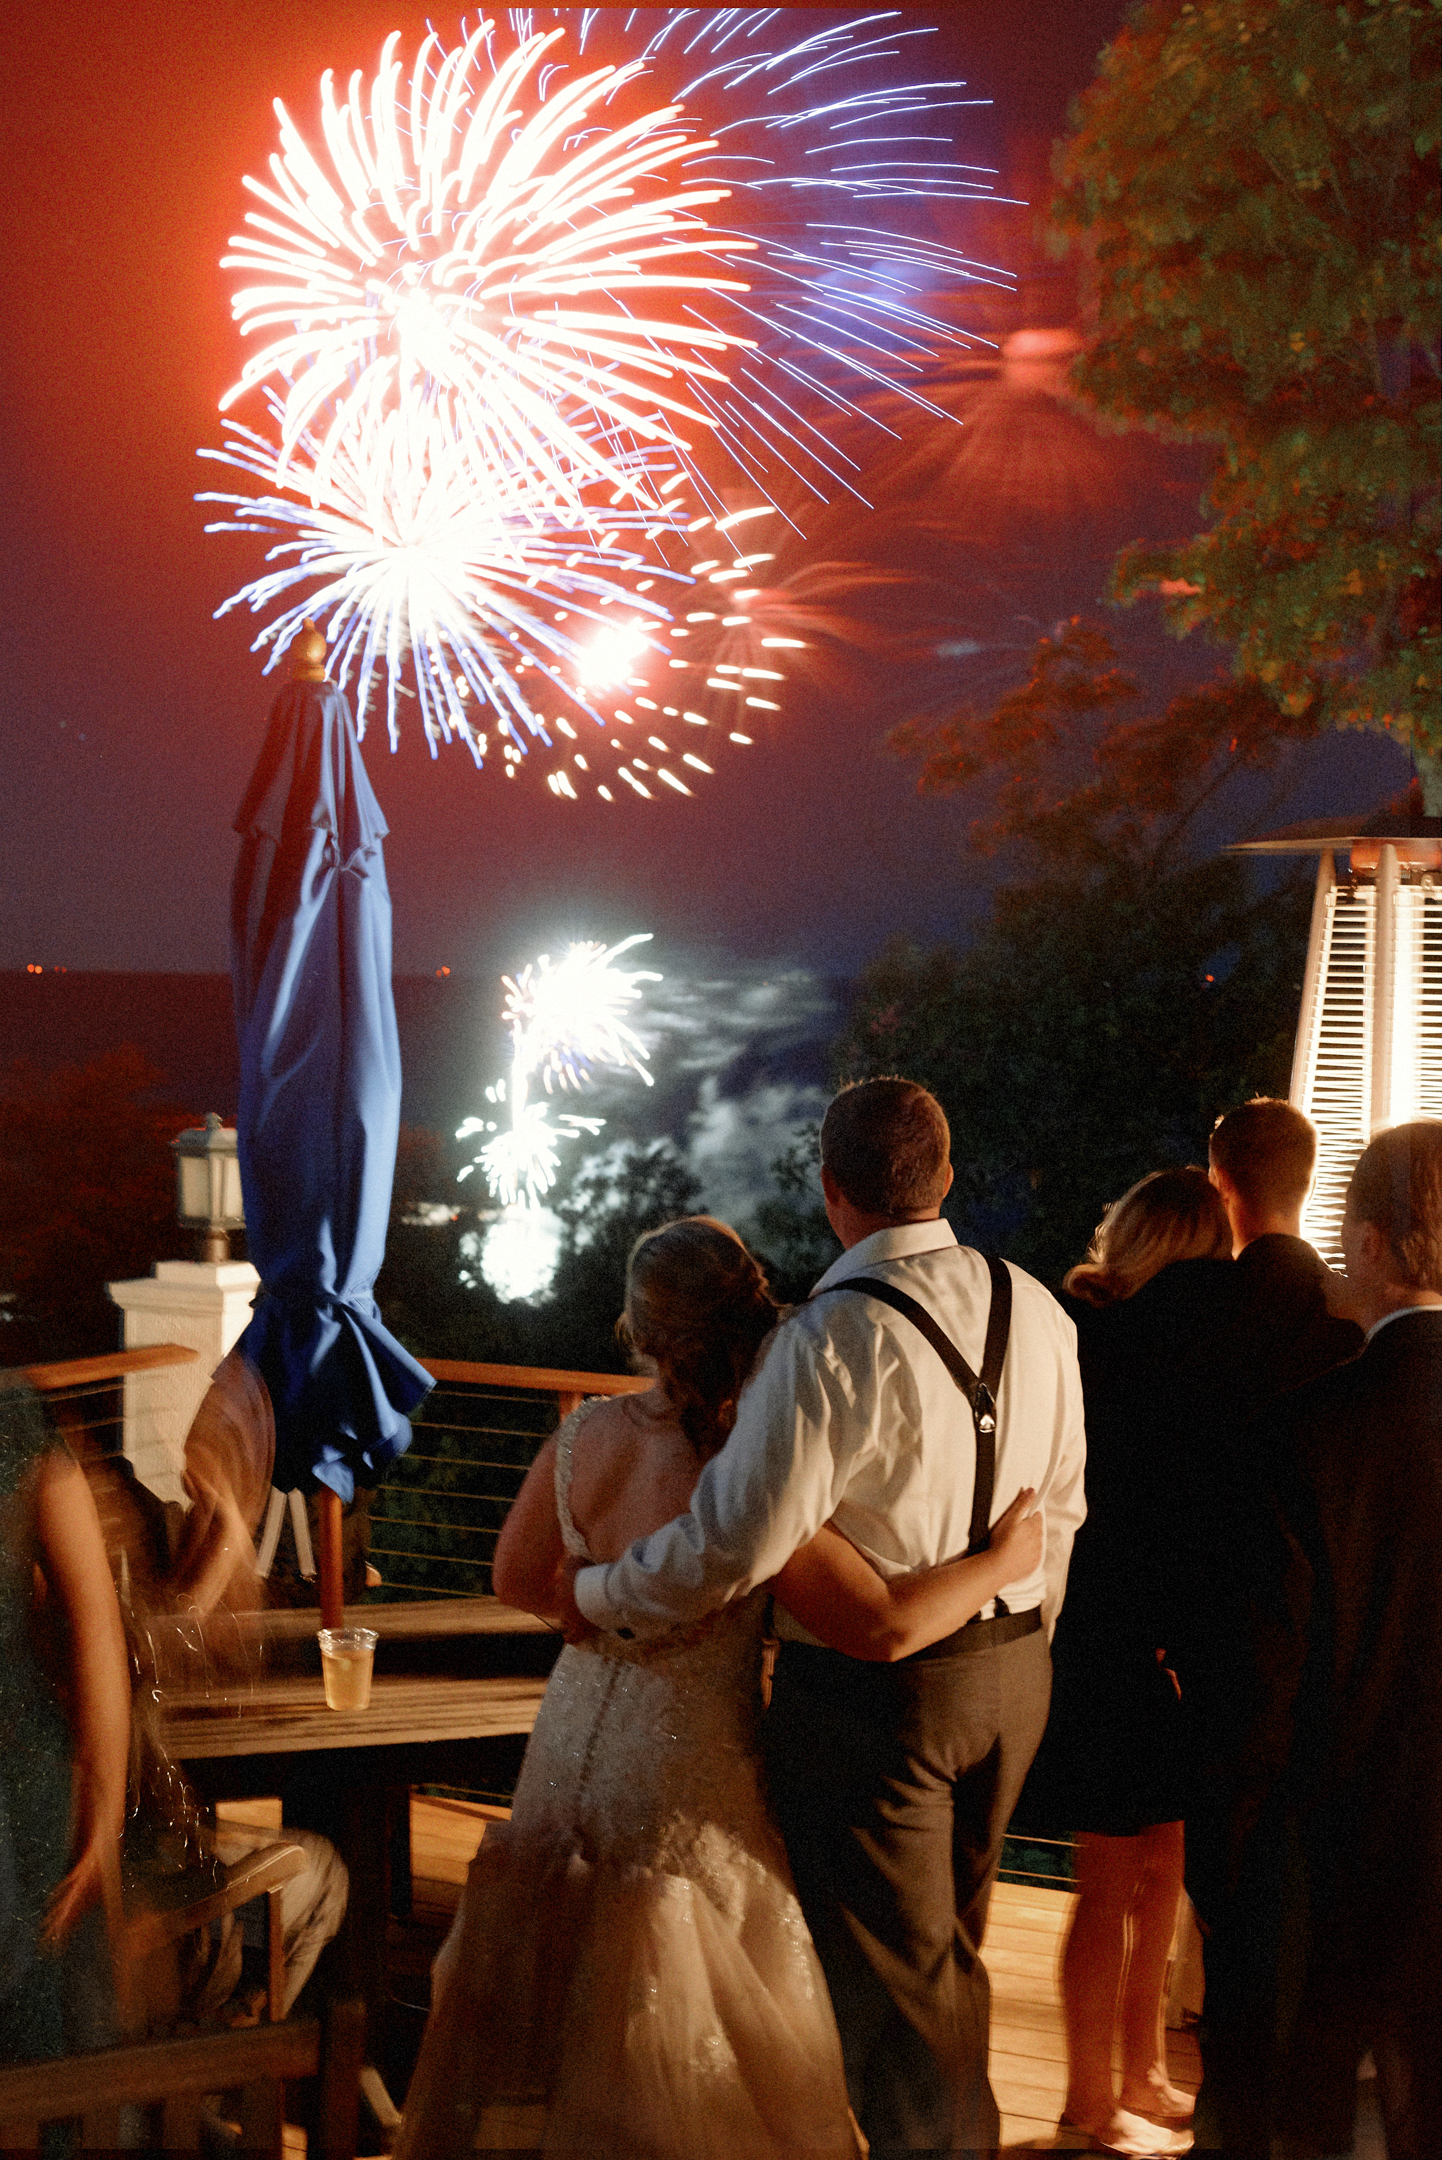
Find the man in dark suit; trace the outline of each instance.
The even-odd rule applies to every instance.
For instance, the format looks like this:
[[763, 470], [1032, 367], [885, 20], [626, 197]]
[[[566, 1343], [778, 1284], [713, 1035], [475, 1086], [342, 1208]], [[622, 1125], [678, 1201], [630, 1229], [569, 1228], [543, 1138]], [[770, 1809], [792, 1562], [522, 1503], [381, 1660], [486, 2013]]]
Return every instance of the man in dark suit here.
[[1244, 1831], [1237, 1882], [1280, 1914], [1276, 2031], [1279, 2047], [1275, 2122], [1232, 2120], [1223, 2147], [1266, 2152], [1273, 2127], [1297, 2156], [1343, 2152], [1351, 2147], [1358, 2063], [1372, 2051], [1390, 2160], [1433, 2160], [1442, 2147], [1442, 1120], [1423, 1120], [1384, 1131], [1363, 1151], [1350, 1184], [1343, 1233], [1347, 1305], [1367, 1334], [1363, 1355], [1277, 1403], [1262, 1430], [1286, 1548], [1257, 1608], [1274, 1627], [1290, 1613], [1296, 1656], [1288, 1658], [1254, 1638], [1254, 1670], [1271, 1665], [1262, 1747], [1238, 1761], [1254, 1766], [1281, 1744], [1284, 1760], [1262, 1811]]
[[1318, 1139], [1312, 1121], [1287, 1101], [1259, 1096], [1224, 1114], [1216, 1123], [1209, 1144], [1209, 1175], [1227, 1210], [1247, 1321], [1248, 1366], [1243, 1399], [1266, 1400], [1358, 1355], [1363, 1337], [1353, 1321], [1329, 1311], [1325, 1293], [1330, 1270], [1301, 1234], [1301, 1212], [1315, 1172]]

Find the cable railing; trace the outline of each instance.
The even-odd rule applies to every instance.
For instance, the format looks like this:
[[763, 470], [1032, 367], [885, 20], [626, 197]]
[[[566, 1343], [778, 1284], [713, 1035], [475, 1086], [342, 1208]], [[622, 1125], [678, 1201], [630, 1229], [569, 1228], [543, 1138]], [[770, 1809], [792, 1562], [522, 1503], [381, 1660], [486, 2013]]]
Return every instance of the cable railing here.
[[463, 1598], [489, 1594], [496, 1538], [533, 1459], [564, 1417], [587, 1396], [632, 1393], [651, 1385], [647, 1378], [445, 1360], [424, 1361], [438, 1384], [414, 1417], [412, 1447], [390, 1467], [371, 1504], [370, 1558], [383, 1578], [377, 1599]]
[[164, 1385], [148, 1377], [164, 1370], [196, 1364], [200, 1353], [185, 1344], [169, 1343], [139, 1347], [91, 1357], [18, 1367], [19, 1375], [46, 1399], [46, 1407], [65, 1436], [80, 1451], [104, 1455], [120, 1453], [124, 1442], [131, 1457], [162, 1445], [159, 1428], [165, 1410]]
[[1032, 1888], [1069, 1891], [1075, 1889], [1075, 1842], [1071, 1837], [1041, 1835], [1025, 1829], [1013, 1820], [1004, 1841], [998, 1872], [1001, 1880]]

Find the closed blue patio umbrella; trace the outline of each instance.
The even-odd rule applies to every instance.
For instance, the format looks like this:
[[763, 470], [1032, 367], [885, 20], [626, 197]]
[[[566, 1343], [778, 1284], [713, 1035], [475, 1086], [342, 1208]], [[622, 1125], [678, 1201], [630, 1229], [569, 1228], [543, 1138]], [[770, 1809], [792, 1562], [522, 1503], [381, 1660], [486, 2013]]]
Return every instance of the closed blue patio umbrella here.
[[[240, 1058], [238, 1145], [250, 1255], [262, 1279], [255, 1314], [237, 1346], [267, 1384], [275, 1414], [277, 1487], [322, 1487], [322, 1536], [358, 1483], [374, 1484], [410, 1441], [409, 1413], [432, 1385], [430, 1377], [385, 1328], [371, 1292], [384, 1252], [398, 1132], [401, 1074], [391, 977], [391, 909], [381, 846], [386, 827], [368, 779], [344, 694], [324, 678], [325, 639], [309, 628], [296, 641], [297, 665], [272, 708], [266, 740], [235, 823], [242, 845], [232, 887], [232, 975]], [[322, 1558], [322, 1603], [339, 1560]]]

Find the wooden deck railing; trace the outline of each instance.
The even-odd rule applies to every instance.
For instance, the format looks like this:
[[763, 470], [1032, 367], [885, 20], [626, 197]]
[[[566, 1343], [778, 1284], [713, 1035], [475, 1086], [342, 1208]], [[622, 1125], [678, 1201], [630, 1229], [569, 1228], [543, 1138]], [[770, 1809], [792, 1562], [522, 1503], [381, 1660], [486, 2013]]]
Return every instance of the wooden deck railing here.
[[34, 1364], [19, 1369], [21, 1376], [46, 1398], [49, 1408], [73, 1444], [83, 1439], [104, 1453], [124, 1446], [135, 1455], [137, 1439], [150, 1436], [159, 1392], [145, 1384], [144, 1375], [198, 1364], [200, 1352], [178, 1342], [138, 1347], [92, 1357]]
[[422, 1359], [421, 1363], [439, 1383], [460, 1384], [548, 1393], [556, 1397], [561, 1418], [567, 1415], [587, 1396], [616, 1396], [644, 1390], [652, 1384], [650, 1377], [502, 1365], [450, 1360]]
[[192, 1347], [169, 1343], [135, 1348], [93, 1357], [40, 1364], [19, 1368], [21, 1376], [40, 1393], [86, 1388], [121, 1379], [128, 1375], [158, 1368], [198, 1362], [199, 1352]]
[[[392, 1465], [373, 1502], [371, 1551], [390, 1594], [469, 1597], [490, 1592], [490, 1566], [496, 1537], [532, 1459], [556, 1425], [587, 1396], [618, 1396], [650, 1386], [645, 1377], [445, 1359], [422, 1360], [438, 1385], [416, 1415], [413, 1447]], [[119, 1385], [134, 1374], [197, 1362], [198, 1352], [180, 1344], [164, 1344], [22, 1368], [23, 1376], [56, 1404], [69, 1431], [92, 1430], [102, 1446], [119, 1445]]]

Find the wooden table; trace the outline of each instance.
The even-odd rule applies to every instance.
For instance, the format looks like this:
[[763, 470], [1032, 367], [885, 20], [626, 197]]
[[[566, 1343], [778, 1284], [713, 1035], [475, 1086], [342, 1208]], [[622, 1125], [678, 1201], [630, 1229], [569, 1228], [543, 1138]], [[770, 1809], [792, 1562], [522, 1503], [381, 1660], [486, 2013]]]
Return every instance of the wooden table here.
[[[386, 2001], [385, 1946], [394, 1876], [403, 1908], [409, 1900], [409, 1792], [412, 1785], [434, 1783], [497, 1791], [513, 1782], [560, 1643], [545, 1625], [490, 1598], [347, 1608], [345, 1624], [373, 1627], [379, 1636], [371, 1700], [365, 1711], [332, 1712], [324, 1703], [315, 1610], [265, 1611], [241, 1623], [241, 1643], [254, 1651], [253, 1677], [203, 1690], [170, 1689], [162, 1695], [162, 1738], [208, 1802], [280, 1795], [287, 1823], [321, 1831], [335, 1841], [351, 1872], [350, 1901], [341, 1946], [349, 1980], [374, 2014]], [[175, 1622], [176, 1636], [193, 1639], [194, 1623]]]
[[[528, 1735], [546, 1687], [543, 1676], [468, 1678], [376, 1673], [368, 1707], [362, 1711], [332, 1711], [326, 1706], [320, 1676], [279, 1675], [229, 1693], [167, 1694], [162, 1734], [172, 1755], [188, 1763], [247, 1762], [300, 1754], [427, 1748]], [[253, 1770], [241, 1775], [253, 1783]], [[433, 1772], [427, 1782], [442, 1782]]]

